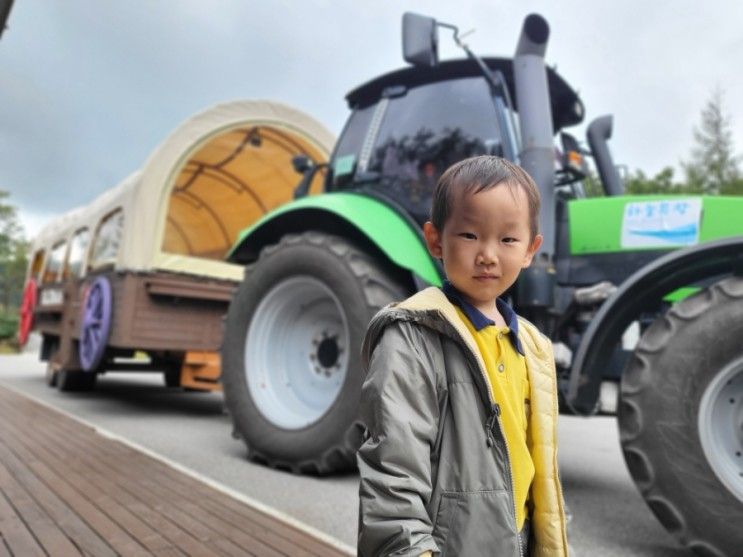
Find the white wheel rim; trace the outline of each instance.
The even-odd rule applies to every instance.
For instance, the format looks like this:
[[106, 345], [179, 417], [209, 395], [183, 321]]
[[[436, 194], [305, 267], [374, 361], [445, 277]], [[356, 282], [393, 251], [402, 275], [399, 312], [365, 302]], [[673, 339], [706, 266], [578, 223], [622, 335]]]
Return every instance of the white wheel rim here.
[[339, 394], [346, 377], [348, 367], [350, 334], [346, 317], [340, 302], [331, 290], [320, 281], [309, 276], [298, 276], [283, 281], [272, 288], [259, 304], [248, 328], [244, 357], [246, 378], [250, 393], [257, 408], [268, 421], [280, 428], [294, 430], [306, 427], [320, 419], [331, 407]]
[[698, 420], [699, 435], [705, 456], [715, 474], [733, 495], [743, 502], [743, 357], [730, 364], [714, 377], [707, 387], [701, 399]]

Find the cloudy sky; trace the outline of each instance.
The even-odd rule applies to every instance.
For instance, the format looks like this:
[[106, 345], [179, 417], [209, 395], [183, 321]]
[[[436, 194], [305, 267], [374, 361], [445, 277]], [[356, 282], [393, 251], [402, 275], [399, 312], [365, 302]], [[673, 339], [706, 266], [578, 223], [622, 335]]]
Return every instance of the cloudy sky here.
[[[701, 3], [696, 0], [599, 2], [593, 1], [459, 1], [443, 0], [383, 2], [376, 0], [69, 0], [16, 0], [0, 45], [0, 189], [9, 191], [30, 235], [54, 215], [87, 202], [141, 166], [148, 154], [185, 118], [217, 102], [241, 98], [279, 100], [305, 110], [338, 134], [348, 113], [343, 97], [349, 90], [375, 76], [402, 66], [400, 24], [403, 11], [416, 11], [476, 32], [466, 40], [478, 54], [512, 55], [522, 20], [530, 12], [542, 13], [552, 26], [547, 59], [579, 92], [587, 109], [587, 122], [600, 114], [615, 114], [612, 150], [617, 163], [654, 173], [688, 155], [698, 114], [715, 87], [722, 88], [735, 131], [736, 146], [743, 151], [743, 4], [736, 0]], [[442, 58], [459, 57], [447, 33], [440, 38]], [[569, 130], [583, 138], [583, 125]]]

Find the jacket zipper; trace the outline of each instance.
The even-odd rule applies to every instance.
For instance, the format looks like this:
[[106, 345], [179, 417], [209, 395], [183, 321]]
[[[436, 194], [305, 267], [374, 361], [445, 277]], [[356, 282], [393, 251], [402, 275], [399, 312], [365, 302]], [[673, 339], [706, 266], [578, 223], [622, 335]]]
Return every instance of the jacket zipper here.
[[517, 525], [515, 495], [514, 490], [511, 457], [507, 442], [503, 433], [503, 428], [500, 419], [500, 405], [493, 400], [490, 388], [490, 383], [484, 371], [479, 364], [476, 356], [466, 342], [462, 339], [463, 343], [467, 348], [473, 361], [478, 369], [486, 387], [488, 400], [491, 406], [490, 410], [490, 414], [486, 422], [486, 431], [487, 439], [486, 443], [489, 448], [495, 447], [495, 439], [493, 433], [493, 427], [496, 423], [500, 433], [505, 447], [508, 464], [508, 479], [510, 490], [514, 523], [516, 530], [516, 535], [520, 557], [524, 557], [524, 550], [522, 546], [521, 537]]
[[516, 514], [517, 514], [514, 489], [510, 451], [503, 430], [502, 424], [500, 418], [501, 412], [499, 403], [493, 403], [491, 407], [491, 413], [486, 423], [487, 433], [487, 443], [488, 447], [495, 447], [495, 439], [493, 433], [493, 428], [497, 425], [500, 434], [505, 448], [508, 461], [508, 479], [513, 507], [514, 524], [517, 529], [516, 534], [520, 557], [524, 557], [524, 550], [522, 546], [521, 536], [518, 530]]

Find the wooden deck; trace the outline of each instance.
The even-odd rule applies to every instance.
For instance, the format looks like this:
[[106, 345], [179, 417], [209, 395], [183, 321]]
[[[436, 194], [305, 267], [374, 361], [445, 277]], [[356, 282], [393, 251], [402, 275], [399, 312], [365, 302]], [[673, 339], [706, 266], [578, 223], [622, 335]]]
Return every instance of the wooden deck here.
[[99, 435], [91, 428], [0, 386], [0, 556], [89, 556], [102, 557], [119, 555], [204, 556], [338, 556], [347, 554], [309, 534], [252, 507], [124, 444]]

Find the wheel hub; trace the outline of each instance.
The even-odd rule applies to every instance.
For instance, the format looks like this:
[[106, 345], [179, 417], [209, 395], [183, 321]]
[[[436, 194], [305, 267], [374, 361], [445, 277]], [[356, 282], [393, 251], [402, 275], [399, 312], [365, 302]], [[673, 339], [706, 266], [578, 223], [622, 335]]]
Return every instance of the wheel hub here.
[[319, 338], [315, 338], [312, 342], [314, 350], [310, 356], [313, 363], [313, 371], [318, 375], [323, 375], [328, 378], [334, 373], [340, 370], [341, 363], [339, 358], [343, 350], [338, 341], [339, 334], [330, 334], [323, 330]]
[[245, 347], [245, 373], [251, 397], [264, 417], [276, 426], [286, 429], [301, 429], [320, 419], [332, 406], [340, 392], [345, 379], [349, 362], [349, 344], [350, 334], [345, 311], [336, 296], [327, 285], [311, 276], [294, 276], [278, 283], [262, 299], [255, 311], [248, 329]]
[[725, 368], [712, 379], [704, 392], [700, 402], [698, 425], [702, 447], [708, 462], [719, 479], [737, 498], [743, 502], [743, 356]]

